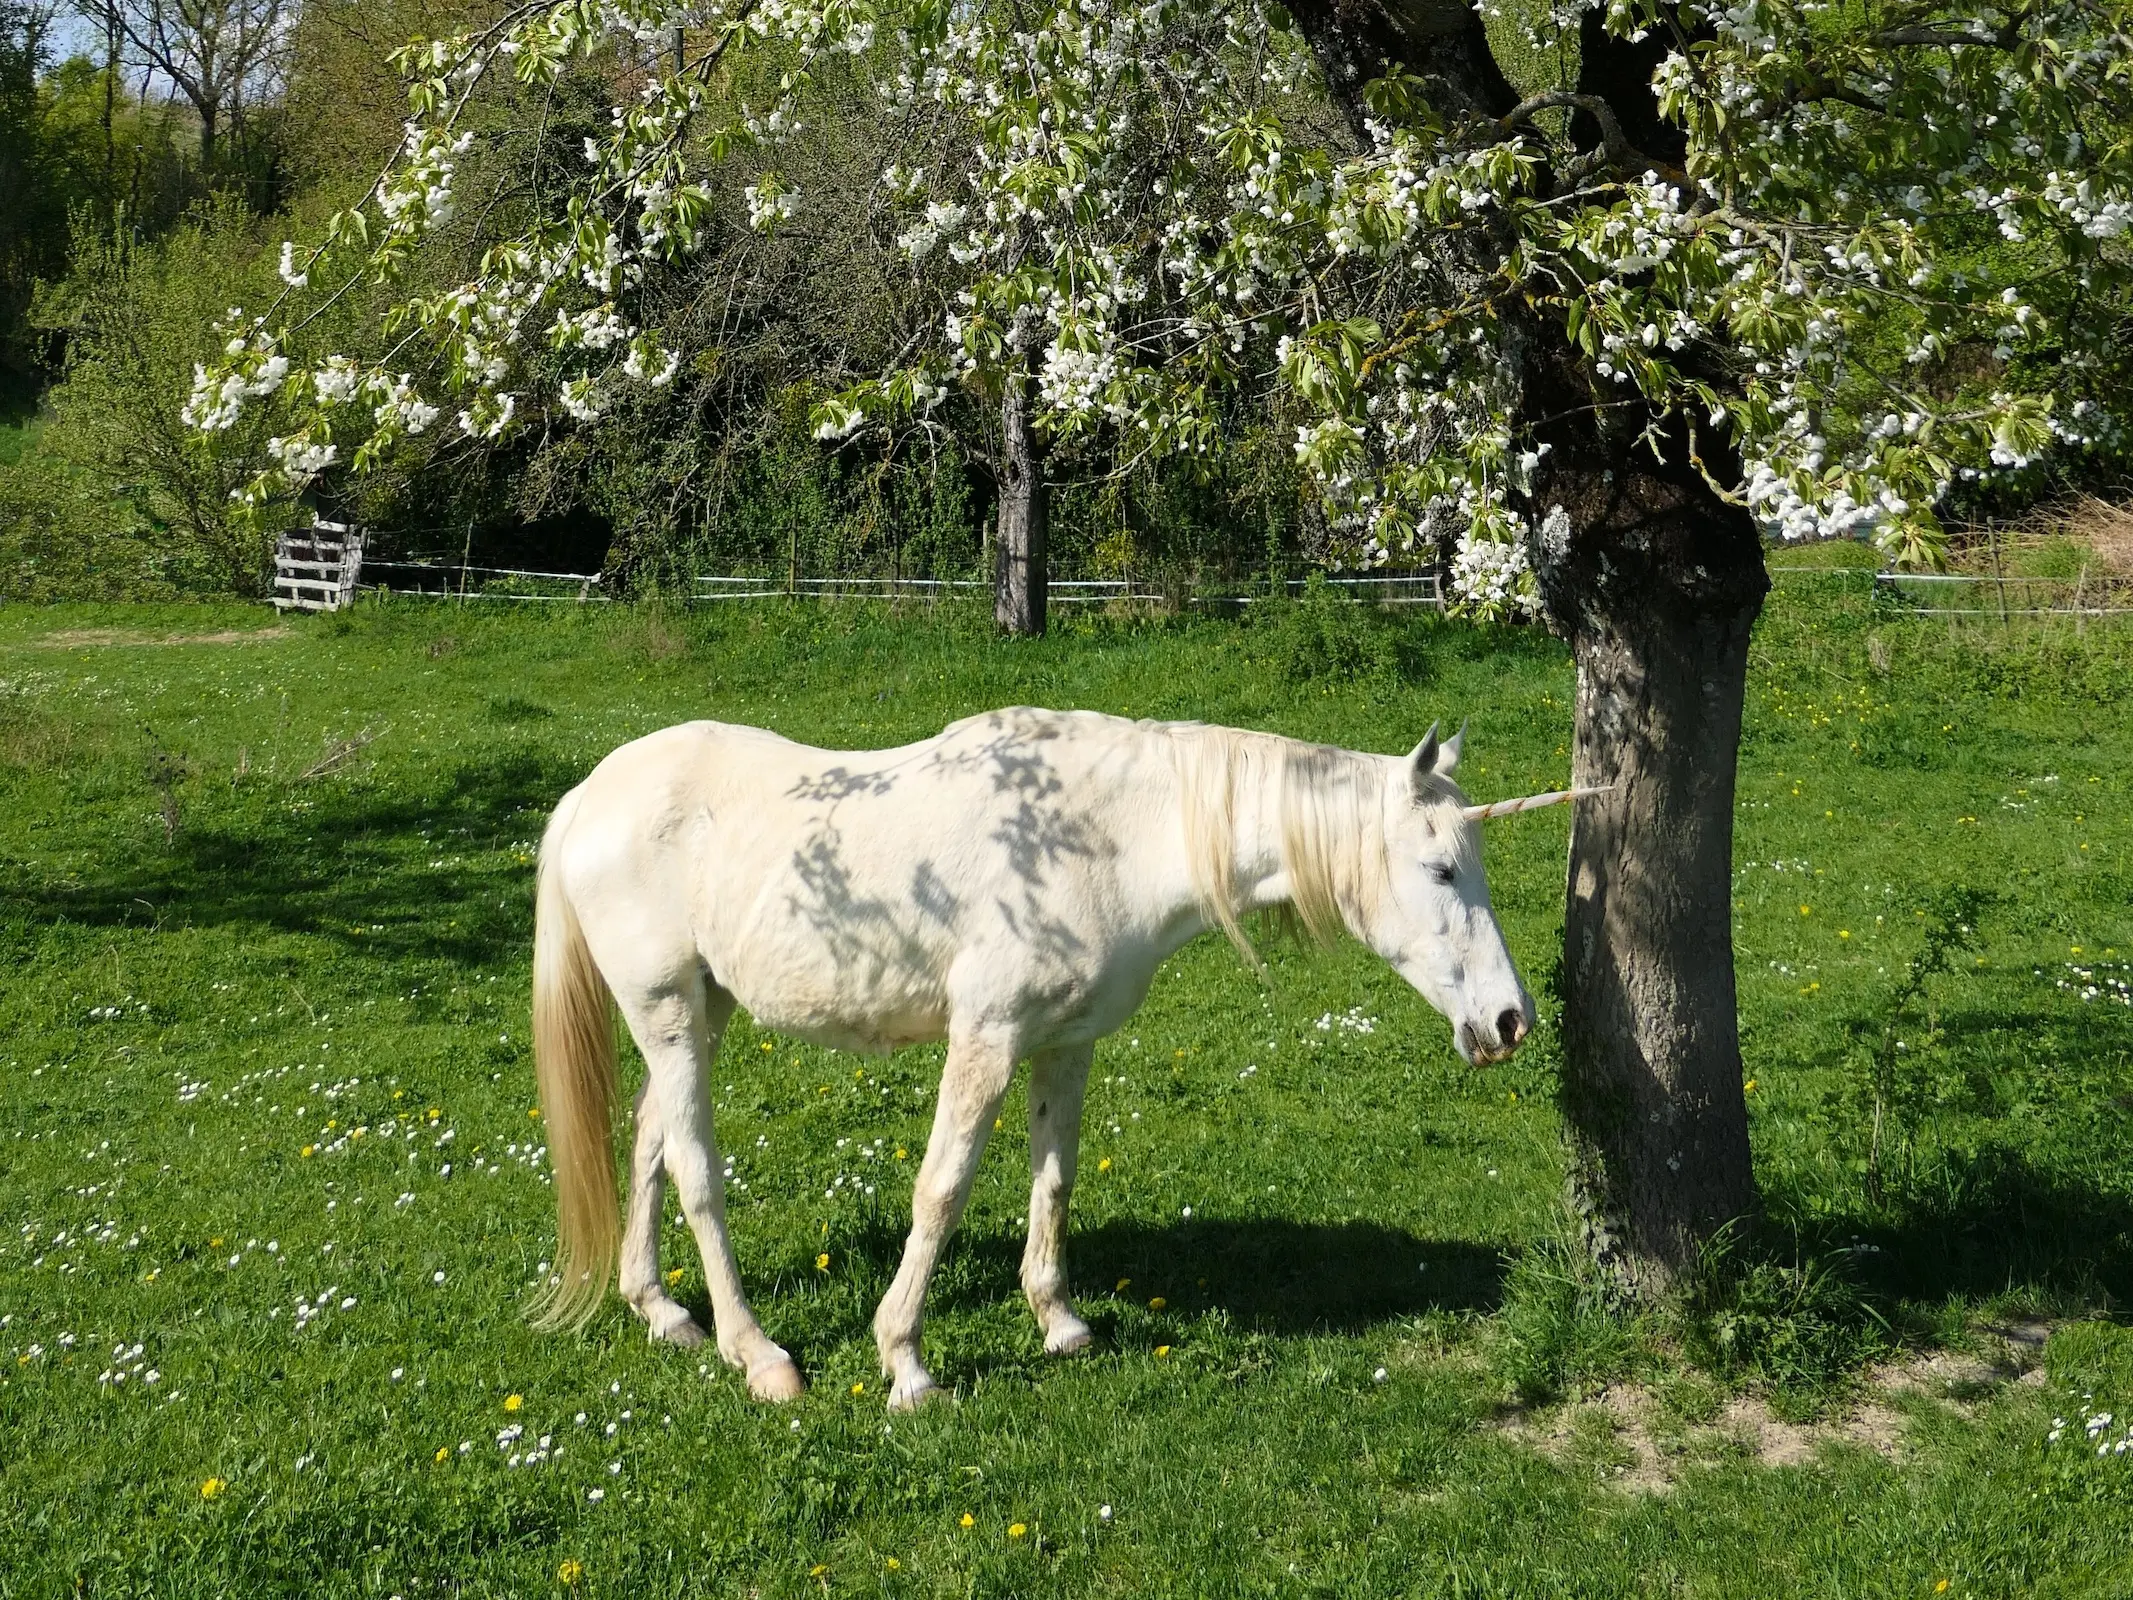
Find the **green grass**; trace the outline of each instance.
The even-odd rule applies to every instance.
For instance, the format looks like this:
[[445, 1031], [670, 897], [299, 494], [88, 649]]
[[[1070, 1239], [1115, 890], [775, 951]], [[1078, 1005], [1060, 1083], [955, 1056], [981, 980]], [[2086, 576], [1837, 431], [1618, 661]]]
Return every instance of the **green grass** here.
[[[714, 1360], [650, 1345], [618, 1303], [583, 1337], [534, 1335], [520, 1313], [552, 1237], [525, 1036], [532, 848], [553, 800], [614, 744], [681, 718], [717, 715], [829, 744], [886, 745], [1013, 700], [1228, 721], [1389, 751], [1471, 714], [1467, 787], [1487, 799], [1562, 781], [1573, 674], [1551, 640], [1406, 621], [1327, 647], [1324, 626], [1071, 622], [1042, 643], [995, 642], [976, 616], [849, 609], [376, 608], [242, 643], [109, 643], [267, 626], [236, 606], [0, 611], [0, 1381], [0, 1595], [544, 1595], [572, 1561], [587, 1595], [1912, 1595], [2133, 1594], [2133, 1460], [2044, 1439], [2070, 1406], [2133, 1410], [2133, 1332], [2110, 1320], [2133, 1291], [2133, 1015], [2110, 985], [2132, 978], [2127, 634], [1963, 633], [1877, 613], [1856, 574], [1788, 574], [1758, 637], [1743, 760], [1736, 923], [1758, 1171], [1773, 1219], [1747, 1266], [1676, 1317], [1627, 1323], [1595, 1306], [1556, 1246], [1561, 1173], [1548, 1032], [1506, 1068], [1463, 1068], [1439, 1018], [1363, 952], [1273, 945], [1264, 986], [1212, 938], [1181, 952], [1125, 1033], [1099, 1047], [1069, 1259], [1097, 1352], [1045, 1361], [1014, 1280], [1027, 1178], [1014, 1104], [929, 1304], [928, 1360], [957, 1402], [888, 1421], [867, 1320], [894, 1267], [939, 1051], [857, 1061], [734, 1025], [715, 1075], [738, 1246], [759, 1315], [815, 1383], [792, 1411], [757, 1409]], [[1639, 1372], [1697, 1417], [1742, 1384], [1836, 1408], [1873, 1353], [2019, 1311], [2057, 1316], [2046, 1387], [2009, 1386], [1963, 1413], [1924, 1403], [1900, 1461], [1837, 1445], [1796, 1469], [1721, 1454], [1662, 1496], [1625, 1494], [1492, 1428], [1507, 1400]], [[1906, 1017], [1879, 1192], [1868, 1188], [1869, 1060], [1931, 895], [1956, 883], [1994, 892], [1975, 950]], [[1538, 986], [1558, 938], [1565, 820], [1553, 811], [1489, 829], [1489, 873], [1515, 954]], [[671, 1217], [664, 1250], [701, 1314], [701, 1272]], [[336, 741], [376, 737], [308, 779]]]

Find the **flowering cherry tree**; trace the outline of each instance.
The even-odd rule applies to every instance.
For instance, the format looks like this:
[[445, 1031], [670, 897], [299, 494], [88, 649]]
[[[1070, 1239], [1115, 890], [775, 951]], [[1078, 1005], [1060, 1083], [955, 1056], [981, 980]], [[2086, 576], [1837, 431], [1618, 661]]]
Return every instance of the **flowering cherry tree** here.
[[[1481, 616], [1543, 614], [1578, 661], [1574, 781], [1609, 789], [1574, 818], [1566, 921], [1563, 1102], [1591, 1244], [1633, 1289], [1673, 1282], [1719, 1228], [1753, 1210], [1730, 949], [1731, 812], [1748, 638], [1767, 586], [1760, 528], [1793, 538], [1855, 533], [1908, 560], [1936, 560], [1950, 489], [2113, 436], [2105, 361], [2126, 294], [2133, 197], [2133, 7], [2124, 0], [2052, 0], [1968, 10], [1916, 0], [1560, 0], [1522, 26], [1446, 0], [1054, 0], [1018, 11], [923, 0], [529, 0], [481, 30], [405, 51], [413, 112], [401, 154], [367, 200], [282, 257], [283, 301], [230, 323], [222, 361], [199, 371], [187, 415], [209, 432], [262, 405], [287, 418], [246, 495], [261, 507], [333, 464], [373, 465], [435, 427], [492, 440], [531, 420], [596, 419], [627, 388], [669, 384], [678, 358], [631, 310], [646, 279], [696, 247], [712, 203], [706, 172], [743, 165], [750, 225], [772, 230], [806, 208], [778, 163], [827, 61], [851, 56], [919, 159], [880, 174], [934, 315], [903, 359], [817, 408], [823, 437], [924, 417], [958, 383], [999, 395], [1005, 436], [1002, 544], [1042, 558], [1042, 453], [1051, 439], [1099, 432], [1127, 451], [1212, 451], [1237, 394], [1273, 395], [1296, 423], [1295, 457], [1352, 561], [1380, 562], [1449, 527], [1458, 606]], [[633, 86], [555, 208], [492, 242], [468, 281], [396, 308], [394, 359], [365, 364], [306, 346], [306, 306], [365, 275], [391, 280], [456, 208], [455, 177], [492, 75], [538, 84], [591, 55]], [[1529, 63], [1517, 88], [1497, 51]]]

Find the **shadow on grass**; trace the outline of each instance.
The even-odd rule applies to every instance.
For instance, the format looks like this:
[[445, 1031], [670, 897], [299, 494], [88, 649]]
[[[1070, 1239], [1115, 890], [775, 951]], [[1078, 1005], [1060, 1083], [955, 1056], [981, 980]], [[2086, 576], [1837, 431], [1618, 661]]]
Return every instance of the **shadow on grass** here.
[[[1493, 1245], [1432, 1239], [1373, 1222], [1308, 1223], [1275, 1218], [1197, 1220], [1165, 1225], [1114, 1221], [1071, 1234], [1067, 1249], [1069, 1284], [1081, 1314], [1108, 1340], [1114, 1337], [1126, 1306], [1143, 1309], [1160, 1296], [1159, 1319], [1169, 1326], [1218, 1312], [1240, 1331], [1272, 1335], [1349, 1334], [1429, 1311], [1488, 1312], [1500, 1301], [1507, 1257]], [[1024, 1240], [1019, 1232], [974, 1228], [958, 1233], [931, 1286], [927, 1304], [933, 1311], [1022, 1304], [1019, 1272]], [[841, 1240], [841, 1248], [862, 1315], [869, 1317], [902, 1260], [905, 1233], [882, 1222]], [[862, 1322], [818, 1332], [829, 1343], [867, 1333]], [[777, 1276], [783, 1281], [805, 1281], [806, 1269], [795, 1264]]]
[[38, 927], [62, 921], [101, 928], [152, 922], [159, 927], [218, 927], [327, 937], [385, 961], [413, 957], [492, 965], [526, 959], [531, 939], [531, 868], [501, 871], [463, 863], [433, 871], [429, 856], [455, 857], [538, 836], [546, 810], [583, 774], [546, 753], [528, 749], [461, 764], [434, 788], [418, 793], [333, 784], [263, 786], [238, 801], [254, 809], [181, 826], [172, 841], [129, 854], [115, 849], [86, 878], [70, 882], [15, 869], [0, 881], [0, 919], [16, 924], [11, 942], [31, 943]]
[[[1998, 1145], [1962, 1155], [1945, 1153], [1896, 1195], [1886, 1213], [1816, 1217], [1809, 1223], [1773, 1225], [1773, 1233], [1803, 1256], [1837, 1250], [1851, 1253], [1855, 1280], [1877, 1300], [1939, 1301], [1956, 1296], [1979, 1298], [2011, 1293], [2046, 1299], [2070, 1298], [2111, 1310], [2133, 1304], [2133, 1192], [2070, 1171], [2043, 1166], [2027, 1153]], [[1773, 1193], [1773, 1212], [1803, 1214], [1805, 1197]]]

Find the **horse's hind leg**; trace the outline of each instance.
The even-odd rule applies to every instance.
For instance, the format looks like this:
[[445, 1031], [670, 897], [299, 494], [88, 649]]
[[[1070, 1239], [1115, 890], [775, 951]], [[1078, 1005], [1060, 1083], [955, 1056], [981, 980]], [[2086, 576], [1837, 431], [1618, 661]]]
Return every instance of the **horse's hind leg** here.
[[663, 1126], [648, 1077], [637, 1098], [629, 1211], [621, 1259], [620, 1292], [648, 1323], [651, 1337], [687, 1347], [703, 1344], [705, 1336], [688, 1312], [667, 1293], [660, 1274], [658, 1240], [664, 1190]]
[[[648, 1065], [646, 1110], [656, 1107], [658, 1161], [672, 1178], [701, 1255], [711, 1298], [719, 1353], [727, 1364], [743, 1372], [755, 1398], [778, 1401], [796, 1398], [806, 1387], [789, 1355], [764, 1334], [746, 1301], [725, 1218], [722, 1175], [717, 1156], [707, 1070], [735, 1002], [694, 968], [686, 978], [633, 991], [611, 980], [617, 1003]], [[654, 1234], [652, 1274], [656, 1284], [656, 1201], [647, 1222]], [[641, 1167], [646, 1161], [646, 1137], [641, 1117], [637, 1156]], [[641, 1268], [642, 1245], [635, 1256], [624, 1258]], [[633, 1202], [632, 1225], [639, 1225], [639, 1214]]]
[[1076, 1314], [1067, 1294], [1063, 1255], [1070, 1195], [1075, 1181], [1085, 1085], [1093, 1056], [1093, 1046], [1081, 1045], [1040, 1052], [1033, 1059], [1029, 1091], [1031, 1194], [1028, 1237], [1021, 1270], [1022, 1284], [1050, 1354], [1066, 1354], [1090, 1344], [1091, 1330]]

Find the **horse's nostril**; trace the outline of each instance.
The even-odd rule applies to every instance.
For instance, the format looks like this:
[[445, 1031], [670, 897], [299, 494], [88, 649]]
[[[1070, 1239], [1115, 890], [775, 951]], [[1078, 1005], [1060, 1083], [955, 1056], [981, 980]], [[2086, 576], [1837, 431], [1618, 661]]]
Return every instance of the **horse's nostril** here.
[[1518, 1045], [1527, 1030], [1522, 1011], [1517, 1008], [1504, 1008], [1498, 1019], [1499, 1037], [1506, 1048]]

